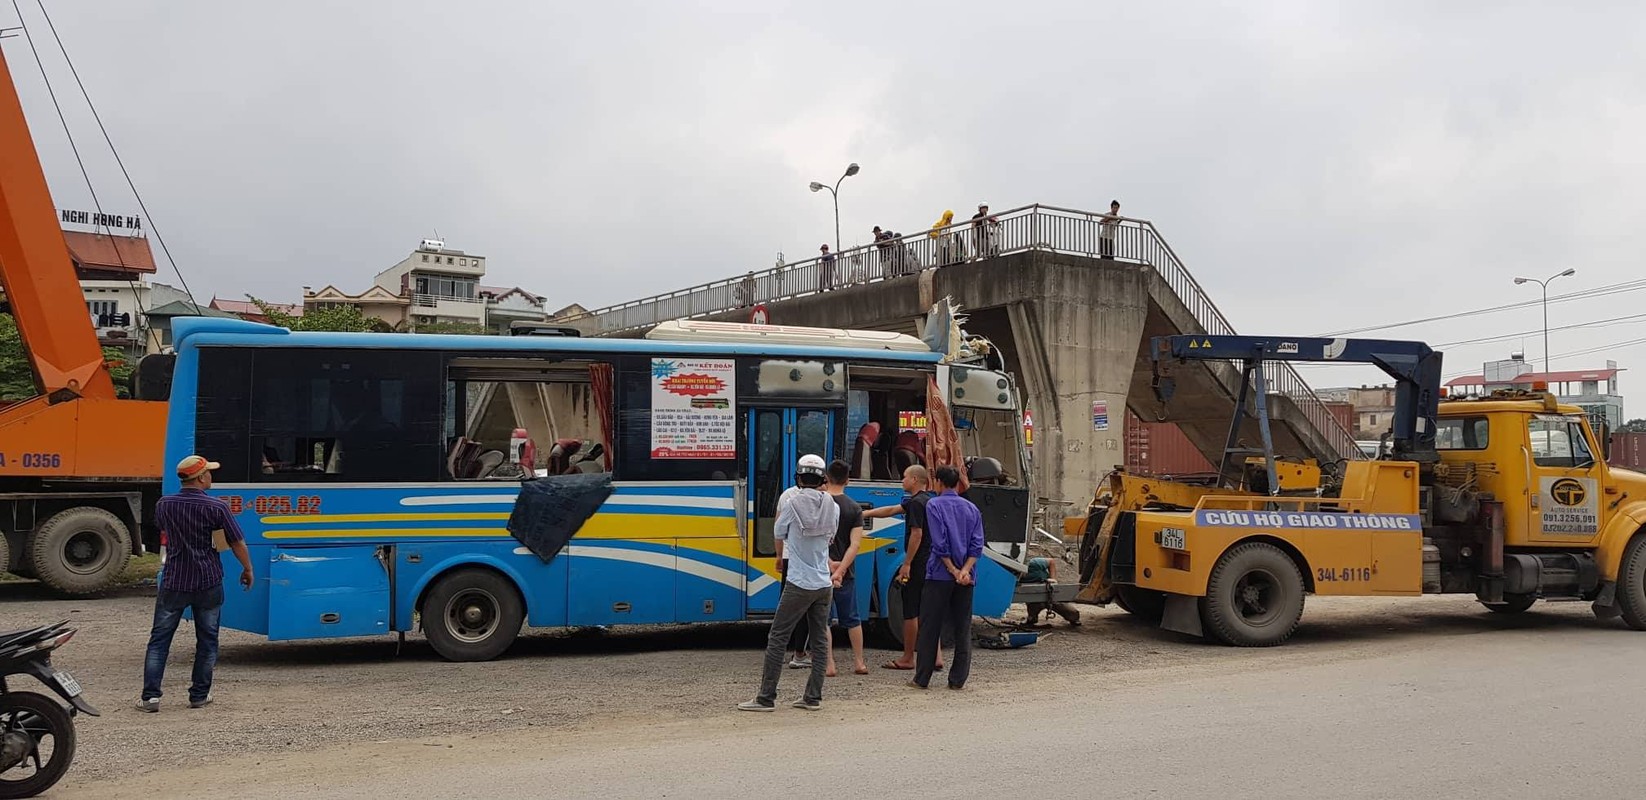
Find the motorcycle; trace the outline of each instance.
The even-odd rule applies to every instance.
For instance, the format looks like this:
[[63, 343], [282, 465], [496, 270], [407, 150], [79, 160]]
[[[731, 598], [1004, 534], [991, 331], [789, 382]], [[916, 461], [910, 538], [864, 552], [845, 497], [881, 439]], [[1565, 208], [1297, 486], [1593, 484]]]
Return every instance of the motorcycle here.
[[[52, 668], [51, 653], [67, 643], [76, 631], [65, 622], [31, 629], [0, 633], [0, 800], [32, 797], [52, 787], [67, 771], [75, 754], [76, 740], [73, 718], [78, 712], [98, 716], [99, 712], [83, 698], [81, 685], [69, 672]], [[12, 675], [33, 675], [69, 704], [68, 708], [45, 694], [13, 690], [6, 680]]]

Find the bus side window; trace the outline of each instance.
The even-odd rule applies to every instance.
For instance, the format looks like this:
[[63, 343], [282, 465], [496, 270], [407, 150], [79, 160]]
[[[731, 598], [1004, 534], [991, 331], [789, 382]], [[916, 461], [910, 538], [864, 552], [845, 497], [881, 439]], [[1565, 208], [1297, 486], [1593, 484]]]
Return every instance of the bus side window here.
[[256, 481], [305, 481], [410, 482], [435, 480], [439, 473], [441, 413], [440, 354], [430, 351], [369, 349], [274, 348], [257, 350], [252, 356], [252, 386], [248, 432], [256, 467], [250, 478]]

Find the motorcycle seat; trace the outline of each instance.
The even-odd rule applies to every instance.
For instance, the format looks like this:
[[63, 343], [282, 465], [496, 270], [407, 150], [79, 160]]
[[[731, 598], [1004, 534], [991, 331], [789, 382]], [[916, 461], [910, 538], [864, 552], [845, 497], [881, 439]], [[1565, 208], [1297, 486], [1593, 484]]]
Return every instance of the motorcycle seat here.
[[62, 627], [66, 623], [57, 623], [37, 627], [6, 632], [0, 632], [0, 650], [11, 648], [32, 642], [46, 637], [46, 635]]

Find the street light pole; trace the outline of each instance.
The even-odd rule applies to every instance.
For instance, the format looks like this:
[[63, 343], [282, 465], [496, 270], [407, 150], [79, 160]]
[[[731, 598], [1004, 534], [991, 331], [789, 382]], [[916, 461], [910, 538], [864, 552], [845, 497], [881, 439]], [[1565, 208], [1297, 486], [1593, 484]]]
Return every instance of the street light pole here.
[[859, 165], [853, 161], [847, 168], [839, 180], [832, 186], [814, 181], [809, 184], [809, 188], [813, 193], [826, 189], [830, 191], [833, 199], [836, 232], [835, 249], [836, 253], [840, 252], [841, 248], [838, 195], [838, 188], [845, 178], [857, 174], [860, 170]]
[[1550, 370], [1547, 305], [1548, 305], [1547, 284], [1560, 277], [1575, 275], [1575, 268], [1569, 268], [1561, 272], [1541, 280], [1533, 278], [1519, 277], [1514, 277], [1514, 283], [1518, 285], [1530, 282], [1540, 285], [1542, 296], [1543, 334], [1544, 371], [1547, 375]]

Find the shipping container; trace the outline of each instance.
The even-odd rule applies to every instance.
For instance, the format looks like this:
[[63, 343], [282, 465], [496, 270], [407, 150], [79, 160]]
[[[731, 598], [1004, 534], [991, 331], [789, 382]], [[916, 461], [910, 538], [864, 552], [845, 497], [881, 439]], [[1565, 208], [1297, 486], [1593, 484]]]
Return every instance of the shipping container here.
[[1611, 435], [1611, 450], [1608, 461], [1613, 466], [1638, 471], [1646, 472], [1646, 432], [1616, 432]]
[[1216, 467], [1190, 441], [1174, 422], [1146, 422], [1128, 412], [1125, 431], [1126, 453], [1125, 465], [1127, 473], [1156, 476], [1201, 474], [1216, 472]]

